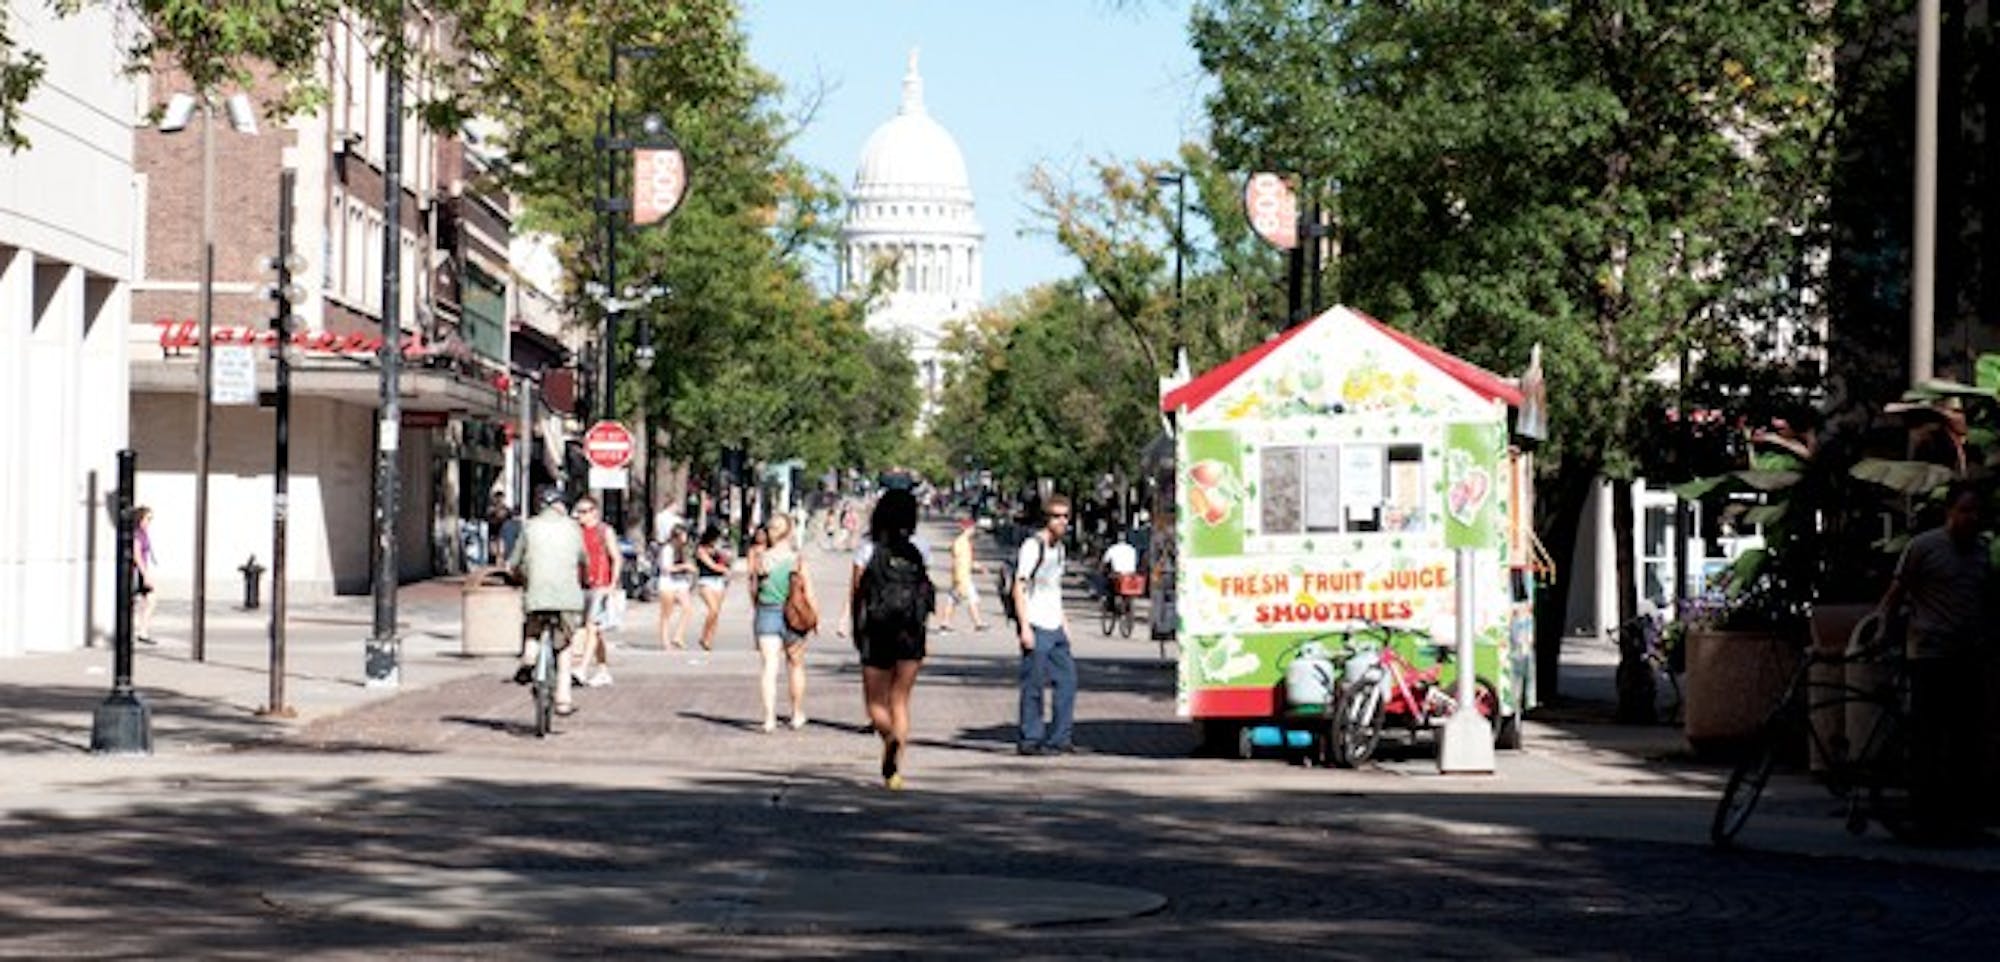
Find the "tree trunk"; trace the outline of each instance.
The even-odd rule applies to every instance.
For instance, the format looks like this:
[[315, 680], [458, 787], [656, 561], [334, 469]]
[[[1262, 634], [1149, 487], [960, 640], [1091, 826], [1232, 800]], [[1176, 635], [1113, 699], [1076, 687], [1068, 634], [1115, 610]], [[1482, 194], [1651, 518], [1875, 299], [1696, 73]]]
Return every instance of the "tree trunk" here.
[[1535, 595], [1536, 665], [1536, 686], [1538, 695], [1545, 703], [1560, 697], [1559, 678], [1560, 652], [1569, 601], [1576, 575], [1570, 568], [1584, 509], [1598, 474], [1597, 463], [1591, 463], [1562, 465], [1554, 481], [1539, 491], [1538, 504], [1543, 520], [1538, 534], [1556, 566], [1556, 577], [1552, 584]]
[[1617, 617], [1615, 625], [1624, 625], [1637, 616], [1637, 584], [1634, 538], [1635, 522], [1632, 483], [1629, 479], [1612, 480], [1611, 489], [1613, 516], [1612, 521], [1617, 592]]
[[[1637, 584], [1634, 536], [1635, 517], [1631, 479], [1617, 479], [1611, 483], [1617, 607], [1615, 628], [1623, 628], [1637, 617]], [[1618, 641], [1619, 661], [1615, 676], [1617, 703], [1614, 718], [1621, 723], [1650, 724], [1655, 721], [1655, 700], [1657, 696], [1654, 680], [1644, 661], [1644, 650], [1633, 643], [1644, 634], [1620, 640], [1615, 629], [1612, 638]]]

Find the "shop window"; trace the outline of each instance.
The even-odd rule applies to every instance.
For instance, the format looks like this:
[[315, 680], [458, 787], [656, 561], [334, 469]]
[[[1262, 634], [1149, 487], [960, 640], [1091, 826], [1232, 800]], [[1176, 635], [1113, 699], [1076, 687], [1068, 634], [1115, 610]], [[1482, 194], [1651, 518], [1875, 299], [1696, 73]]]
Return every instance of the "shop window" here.
[[1323, 533], [1397, 533], [1421, 531], [1424, 527], [1425, 479], [1423, 451], [1420, 445], [1349, 444], [1310, 446], [1275, 446], [1262, 449], [1259, 488], [1261, 534], [1288, 535]]

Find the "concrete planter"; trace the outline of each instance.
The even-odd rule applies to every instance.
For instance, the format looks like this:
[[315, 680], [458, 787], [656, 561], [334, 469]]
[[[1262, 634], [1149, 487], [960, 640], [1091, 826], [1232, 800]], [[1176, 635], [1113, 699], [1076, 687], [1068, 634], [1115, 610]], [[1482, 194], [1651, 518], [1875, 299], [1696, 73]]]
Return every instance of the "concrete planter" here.
[[1727, 754], [1743, 746], [1768, 716], [1796, 667], [1798, 656], [1794, 642], [1776, 631], [1725, 631], [1692, 628], [1686, 637], [1687, 669], [1685, 677], [1684, 733], [1692, 749], [1699, 755]]

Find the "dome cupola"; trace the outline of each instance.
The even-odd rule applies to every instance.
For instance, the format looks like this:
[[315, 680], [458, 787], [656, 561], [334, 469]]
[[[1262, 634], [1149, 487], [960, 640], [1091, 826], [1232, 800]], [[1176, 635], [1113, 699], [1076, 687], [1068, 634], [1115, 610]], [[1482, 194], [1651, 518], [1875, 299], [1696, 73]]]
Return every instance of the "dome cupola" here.
[[902, 97], [896, 116], [876, 129], [864, 146], [852, 185], [857, 198], [875, 195], [905, 197], [921, 196], [970, 202], [971, 191], [963, 155], [951, 134], [927, 113], [924, 101], [924, 89], [916, 51], [912, 51], [902, 85]]

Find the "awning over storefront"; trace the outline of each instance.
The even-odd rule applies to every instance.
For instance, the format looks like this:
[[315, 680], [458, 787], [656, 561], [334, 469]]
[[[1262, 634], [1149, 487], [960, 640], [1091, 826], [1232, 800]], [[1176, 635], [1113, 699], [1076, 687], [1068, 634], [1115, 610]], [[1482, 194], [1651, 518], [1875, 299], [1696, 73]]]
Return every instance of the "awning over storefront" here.
[[[470, 379], [446, 370], [407, 366], [399, 372], [399, 400], [404, 410], [456, 412], [503, 420], [518, 416], [506, 393], [490, 382]], [[291, 381], [294, 397], [318, 397], [369, 408], [379, 406], [381, 374], [373, 364], [334, 359], [302, 361], [293, 365]], [[131, 364], [131, 391], [194, 395], [198, 382], [197, 366], [192, 356], [167, 359], [138, 359]], [[267, 358], [261, 358], [256, 376], [260, 394], [275, 391], [275, 369]]]

